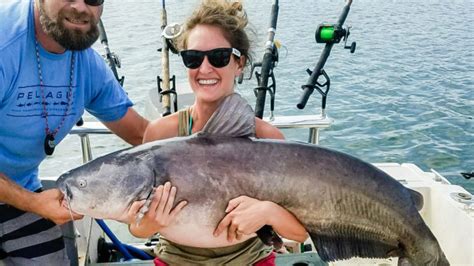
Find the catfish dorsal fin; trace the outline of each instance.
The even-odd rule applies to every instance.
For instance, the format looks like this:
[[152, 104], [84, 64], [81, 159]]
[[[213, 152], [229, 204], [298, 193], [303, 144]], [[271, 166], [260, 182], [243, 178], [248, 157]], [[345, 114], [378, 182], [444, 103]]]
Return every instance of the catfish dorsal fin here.
[[201, 134], [226, 136], [233, 137], [253, 137], [255, 134], [255, 119], [253, 111], [249, 104], [237, 93], [234, 93], [226, 97], [225, 97], [204, 127]]

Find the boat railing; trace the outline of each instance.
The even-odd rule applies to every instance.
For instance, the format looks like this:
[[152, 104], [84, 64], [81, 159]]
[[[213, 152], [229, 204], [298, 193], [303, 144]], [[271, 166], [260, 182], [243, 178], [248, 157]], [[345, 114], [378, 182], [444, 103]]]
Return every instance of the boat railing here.
[[[280, 129], [287, 129], [306, 128], [309, 130], [308, 143], [319, 144], [319, 136], [320, 130], [328, 127], [333, 123], [333, 119], [327, 116], [317, 115], [297, 115], [293, 116], [274, 116], [271, 121], [268, 117], [263, 119]], [[92, 159], [92, 147], [90, 142], [89, 135], [100, 134], [112, 134], [112, 132], [100, 122], [92, 121], [94, 122], [86, 122], [81, 126], [76, 126], [71, 130], [70, 135], [79, 135], [81, 142], [81, 146], [83, 161], [84, 164]]]

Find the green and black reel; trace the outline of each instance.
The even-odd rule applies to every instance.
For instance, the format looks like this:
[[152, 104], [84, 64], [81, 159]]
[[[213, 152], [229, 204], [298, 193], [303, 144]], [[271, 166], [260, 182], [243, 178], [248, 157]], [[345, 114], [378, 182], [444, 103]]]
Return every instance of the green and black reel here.
[[315, 34], [315, 38], [317, 43], [339, 43], [343, 38], [345, 42], [343, 47], [346, 49], [350, 49], [350, 53], [354, 53], [356, 48], [356, 43], [352, 42], [350, 46], [347, 45], [347, 40], [350, 33], [350, 27], [345, 29], [336, 24], [324, 24], [324, 23], [319, 25], [317, 29]]
[[[356, 43], [352, 42], [350, 46], [347, 45], [347, 41], [350, 34], [350, 27], [345, 28], [341, 27], [344, 23], [349, 12], [352, 0], [346, 0], [346, 4], [343, 9], [341, 14], [338, 19], [337, 23], [333, 24], [329, 24], [325, 23], [318, 25], [315, 35], [316, 42], [326, 44], [317, 63], [313, 70], [307, 69], [307, 72], [310, 76], [306, 84], [302, 85], [303, 92], [297, 105], [297, 108], [301, 109], [305, 108], [307, 101], [314, 90], [316, 90], [322, 95], [321, 108], [323, 118], [325, 115], [326, 100], [330, 87], [330, 80], [328, 75], [323, 68], [330, 54], [332, 48], [335, 43], [339, 43], [343, 38], [344, 42], [344, 49], [350, 49], [350, 53], [354, 53], [356, 48]], [[318, 80], [322, 75], [324, 78], [323, 83]]]

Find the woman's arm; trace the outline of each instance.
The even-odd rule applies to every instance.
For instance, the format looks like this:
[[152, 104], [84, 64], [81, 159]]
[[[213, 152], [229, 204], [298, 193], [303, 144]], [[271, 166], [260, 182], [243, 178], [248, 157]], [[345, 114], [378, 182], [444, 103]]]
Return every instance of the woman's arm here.
[[284, 139], [284, 136], [280, 130], [269, 123], [259, 118], [255, 118], [256, 126], [256, 136], [257, 138], [278, 139]]
[[171, 138], [178, 136], [178, 117], [177, 112], [168, 116], [154, 120], [154, 121], [150, 122], [145, 131], [143, 139], [143, 143], [150, 142], [156, 140]]
[[221, 220], [214, 233], [215, 237], [219, 235], [227, 229], [228, 240], [240, 239], [242, 235], [252, 234], [265, 225], [270, 225], [282, 237], [300, 242], [304, 242], [307, 238], [307, 232], [301, 223], [297, 220], [295, 216], [281, 206], [269, 201], [262, 201], [246, 196], [240, 196], [229, 201], [226, 211], [226, 216]]
[[268, 225], [271, 225], [276, 232], [281, 236], [285, 238], [293, 240], [302, 243], [309, 237], [304, 227], [294, 215], [279, 205], [273, 202], [265, 201], [264, 203], [269, 205], [268, 208]]

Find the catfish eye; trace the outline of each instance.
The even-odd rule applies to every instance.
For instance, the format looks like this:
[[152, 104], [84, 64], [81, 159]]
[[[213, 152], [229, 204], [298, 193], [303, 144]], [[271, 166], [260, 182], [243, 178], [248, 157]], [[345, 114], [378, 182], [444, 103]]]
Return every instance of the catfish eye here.
[[86, 180], [78, 180], [78, 184], [80, 188], [83, 188], [87, 186], [87, 184]]

